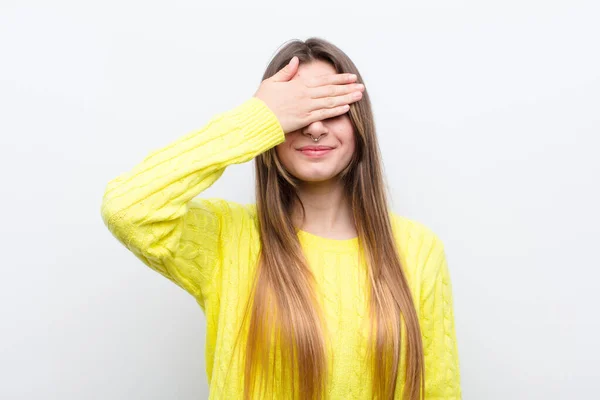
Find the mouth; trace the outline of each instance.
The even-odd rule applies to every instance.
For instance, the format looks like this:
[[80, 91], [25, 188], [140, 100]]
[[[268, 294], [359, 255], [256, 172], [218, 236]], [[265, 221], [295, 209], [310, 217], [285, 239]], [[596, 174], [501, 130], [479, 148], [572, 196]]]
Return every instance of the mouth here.
[[329, 153], [334, 149], [333, 147], [325, 146], [305, 146], [298, 149], [296, 150], [298, 151], [304, 155], [310, 157], [319, 157], [325, 155]]
[[304, 151], [310, 150], [313, 151], [326, 150], [330, 150], [334, 148], [330, 146], [320, 145], [306, 145], [308, 146], [303, 146], [299, 148], [297, 148], [297, 150]]

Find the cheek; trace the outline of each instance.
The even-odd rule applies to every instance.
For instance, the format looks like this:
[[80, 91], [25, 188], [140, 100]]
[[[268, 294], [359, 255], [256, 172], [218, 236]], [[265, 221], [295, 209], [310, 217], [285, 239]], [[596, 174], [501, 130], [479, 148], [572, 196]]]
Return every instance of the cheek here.
[[275, 149], [276, 154], [279, 160], [284, 166], [288, 170], [290, 166], [290, 161], [289, 161], [293, 155], [292, 152], [293, 150], [286, 141], [276, 146]]
[[275, 149], [276, 152], [278, 157], [281, 158], [285, 157], [285, 153], [288, 151], [287, 146], [288, 145], [284, 142], [276, 146]]
[[353, 153], [355, 149], [356, 145], [356, 141], [355, 139], [354, 132], [351, 131], [343, 136], [341, 139], [342, 140], [344, 145], [349, 153]]
[[349, 163], [352, 158], [355, 152], [355, 147], [356, 147], [353, 139], [351, 138], [347, 145], [347, 151], [345, 155], [344, 154], [345, 162], [345, 163]]
[[281, 160], [285, 159], [289, 159], [293, 154], [295, 150], [291, 143], [297, 143], [297, 132], [286, 134], [286, 138], [284, 142], [277, 145], [275, 148], [277, 155]]

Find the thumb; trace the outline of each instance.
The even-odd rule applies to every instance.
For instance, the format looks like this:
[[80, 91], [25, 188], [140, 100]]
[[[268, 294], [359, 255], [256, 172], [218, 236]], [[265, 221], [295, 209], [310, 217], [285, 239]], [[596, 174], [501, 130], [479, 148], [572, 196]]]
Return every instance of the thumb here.
[[298, 57], [294, 56], [289, 62], [286, 66], [279, 71], [272, 77], [272, 81], [277, 82], [282, 82], [289, 81], [295, 74], [297, 70], [298, 64]]

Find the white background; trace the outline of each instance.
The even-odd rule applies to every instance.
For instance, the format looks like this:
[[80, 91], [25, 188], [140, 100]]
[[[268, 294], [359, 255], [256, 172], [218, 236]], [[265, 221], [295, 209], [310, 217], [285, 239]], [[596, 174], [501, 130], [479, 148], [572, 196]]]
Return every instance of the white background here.
[[[596, 1], [459, 1], [438, 0], [393, 2], [258, 2], [207, 4], [201, 1], [2, 2], [0, 8], [0, 92], [2, 251], [0, 358], [0, 399], [207, 399], [208, 393], [204, 364], [205, 317], [191, 296], [142, 264], [110, 235], [99, 215], [105, 183], [138, 163], [148, 154], [207, 122], [213, 114], [232, 108], [253, 95], [270, 58], [287, 39], [320, 36], [341, 47], [358, 65], [372, 100], [394, 211], [429, 225], [445, 242], [452, 280], [464, 399], [598, 399], [599, 362], [600, 202], [600, 7]], [[232, 166], [203, 194], [246, 202], [253, 202], [253, 162]]]

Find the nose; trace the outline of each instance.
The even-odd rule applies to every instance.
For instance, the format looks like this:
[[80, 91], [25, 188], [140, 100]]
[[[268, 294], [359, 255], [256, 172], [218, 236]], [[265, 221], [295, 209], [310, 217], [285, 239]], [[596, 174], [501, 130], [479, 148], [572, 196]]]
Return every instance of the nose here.
[[324, 123], [321, 121], [315, 121], [305, 127], [302, 132], [305, 136], [312, 138], [318, 138], [327, 134], [328, 130]]

